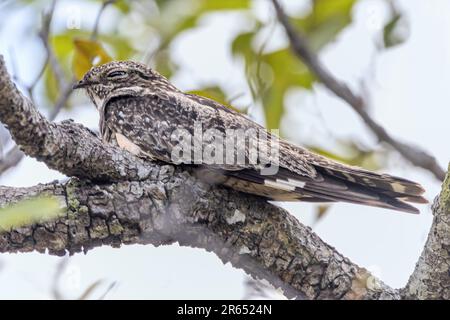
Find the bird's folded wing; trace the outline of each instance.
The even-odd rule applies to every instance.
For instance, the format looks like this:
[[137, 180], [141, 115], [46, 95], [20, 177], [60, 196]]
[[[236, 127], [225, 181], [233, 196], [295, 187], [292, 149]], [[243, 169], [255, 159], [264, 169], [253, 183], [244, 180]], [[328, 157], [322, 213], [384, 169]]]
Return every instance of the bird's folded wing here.
[[[249, 162], [251, 146], [246, 144], [244, 163], [222, 161], [211, 163], [202, 159], [196, 159], [195, 166], [209, 172], [206, 176], [218, 176], [217, 181], [240, 191], [256, 194], [273, 200], [332, 201], [341, 201], [368, 205], [410, 212], [418, 211], [404, 201], [422, 203], [427, 201], [422, 197], [423, 188], [414, 182], [388, 175], [375, 173], [358, 168], [344, 165], [327, 159], [280, 139], [275, 159], [262, 157], [264, 161], [255, 163]], [[146, 154], [163, 161], [174, 164], [173, 151], [181, 142], [183, 135], [195, 136], [197, 124], [201, 124], [202, 133], [213, 128], [218, 133], [227, 134], [227, 129], [256, 130], [265, 130], [246, 117], [212, 100], [179, 92], [156, 92], [138, 97], [129, 96], [117, 97], [108, 102], [105, 108], [105, 120], [111, 131], [119, 133], [138, 146]], [[263, 172], [268, 160], [273, 160], [280, 170], [268, 175]], [[201, 143], [202, 150], [216, 140], [211, 135], [207, 135]], [[234, 145], [231, 153], [238, 155], [238, 146]], [[272, 140], [273, 136], [267, 133], [264, 139]], [[180, 135], [174, 134], [177, 130], [185, 133]], [[266, 143], [260, 139], [257, 144]]]

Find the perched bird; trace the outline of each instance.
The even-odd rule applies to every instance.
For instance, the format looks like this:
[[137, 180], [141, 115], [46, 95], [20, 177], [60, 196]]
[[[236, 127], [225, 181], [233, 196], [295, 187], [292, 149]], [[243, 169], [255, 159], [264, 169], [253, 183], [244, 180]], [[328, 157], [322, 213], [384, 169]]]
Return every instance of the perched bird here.
[[[196, 134], [196, 127], [200, 122], [204, 133], [202, 142], [196, 137], [187, 141], [199, 145], [205, 151], [212, 142], [225, 147], [229, 146], [217, 134], [227, 135], [232, 130], [258, 131], [260, 134], [250, 142], [246, 140], [231, 147], [224, 153], [230, 153], [235, 159], [243, 149], [244, 161], [226, 159], [217, 149], [209, 150], [212, 159], [195, 159], [189, 164], [200, 177], [232, 188], [242, 192], [259, 195], [270, 200], [284, 201], [335, 202], [339, 201], [385, 208], [414, 213], [420, 212], [406, 202], [421, 203], [428, 202], [422, 196], [424, 189], [417, 183], [401, 178], [385, 174], [379, 174], [356, 167], [344, 165], [313, 153], [301, 147], [277, 138], [262, 127], [245, 116], [211, 99], [182, 92], [161, 75], [145, 65], [130, 61], [115, 61], [92, 68], [73, 88], [84, 88], [100, 113], [100, 131], [102, 139], [105, 143], [113, 143], [140, 157], [176, 164], [190, 162], [174, 159], [174, 151], [186, 142], [183, 136]], [[262, 155], [258, 161], [252, 161], [251, 153], [266, 143], [277, 151], [274, 156]], [[277, 170], [267, 170], [274, 163]], [[173, 132], [182, 132], [181, 136]]]

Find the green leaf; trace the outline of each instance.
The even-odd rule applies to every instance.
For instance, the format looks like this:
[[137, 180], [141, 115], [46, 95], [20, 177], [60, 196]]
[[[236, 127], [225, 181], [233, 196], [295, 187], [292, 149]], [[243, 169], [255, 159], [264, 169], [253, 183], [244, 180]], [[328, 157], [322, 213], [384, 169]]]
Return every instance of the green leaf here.
[[290, 49], [287, 48], [268, 53], [264, 53], [256, 52], [252, 46], [252, 41], [257, 31], [239, 34], [233, 41], [231, 49], [234, 56], [244, 56], [246, 64], [248, 82], [253, 94], [255, 100], [261, 100], [264, 109], [266, 121], [266, 127], [270, 129], [278, 129], [284, 112], [284, 97], [285, 93], [289, 88], [299, 86], [310, 89], [315, 78], [304, 64], [291, 53]]
[[103, 34], [99, 36], [99, 40], [107, 46], [113, 50], [115, 60], [127, 60], [131, 58], [137, 51], [137, 50], [133, 48], [128, 39], [127, 39], [122, 36], [114, 34]]
[[401, 14], [397, 12], [393, 12], [391, 18], [388, 22], [383, 29], [383, 44], [385, 48], [390, 48], [404, 43], [407, 37], [404, 33], [399, 33], [399, 29], [402, 25], [405, 26], [404, 18]]
[[172, 62], [170, 58], [170, 54], [169, 50], [165, 49], [157, 51], [153, 58], [154, 64], [155, 62], [155, 67], [161, 74], [167, 78], [170, 78], [174, 72], [177, 68], [177, 65], [176, 65]]
[[125, 0], [118, 0], [113, 3], [116, 8], [120, 10], [123, 14], [127, 14], [130, 12], [131, 8], [130, 2]]
[[197, 95], [209, 98], [214, 100], [222, 104], [227, 104], [227, 102], [225, 94], [221, 89], [220, 87], [216, 86], [210, 86], [212, 87], [207, 87], [200, 89], [196, 90], [188, 91], [188, 93]]
[[11, 230], [11, 229], [33, 224], [39, 222], [50, 220], [63, 214], [63, 211], [57, 199], [53, 197], [39, 197], [37, 198], [31, 198], [0, 209], [0, 230]]
[[318, 51], [325, 45], [334, 40], [338, 33], [351, 23], [352, 19], [351, 15], [353, 7], [357, 0], [338, 0], [334, 1], [324, 0], [314, 0], [312, 4], [312, 9], [310, 14], [305, 17], [298, 19], [292, 19], [295, 26], [299, 27], [308, 39], [311, 47], [314, 51]]
[[227, 10], [246, 9], [250, 8], [251, 2], [250, 0], [228, 0], [222, 1], [212, 0], [214, 1], [208, 0], [201, 0], [201, 10], [203, 13], [207, 11]]
[[210, 87], [206, 87], [201, 89], [189, 91], [188, 93], [193, 94], [204, 97], [214, 100], [231, 109], [237, 112], [242, 113], [242, 110], [240, 110], [230, 105], [227, 99], [225, 94], [220, 87], [216, 86], [212, 86]]
[[46, 98], [53, 104], [55, 103], [59, 96], [60, 88], [60, 83], [56, 80], [53, 72], [50, 65], [47, 65], [45, 69], [43, 79], [44, 77], [45, 92]]
[[[284, 112], [284, 97], [287, 90], [296, 87], [302, 87], [310, 90], [316, 78], [298, 58], [294, 56], [289, 48], [285, 48], [269, 53], [261, 53], [259, 49], [252, 46], [253, 39], [262, 27], [257, 21], [255, 28], [250, 32], [240, 34], [233, 40], [231, 49], [234, 56], [243, 56], [245, 61], [247, 78], [254, 100], [261, 102], [264, 109], [267, 127], [271, 129], [280, 127], [280, 123]], [[306, 36], [313, 50], [317, 51], [336, 37], [339, 32], [351, 23], [351, 12], [357, 0], [313, 0], [312, 9], [309, 14], [301, 18], [292, 18], [293, 25]]]
[[307, 89], [311, 89], [314, 77], [306, 66], [298, 59], [292, 55], [289, 49], [283, 49], [268, 54], [262, 55], [260, 60], [270, 66], [274, 76], [272, 85], [268, 83], [264, 85], [264, 77], [260, 81], [266, 90], [262, 95], [262, 100], [265, 113], [267, 129], [276, 129], [280, 128], [280, 124], [284, 111], [284, 97], [287, 90], [293, 87], [298, 87], [300, 86]]
[[308, 146], [308, 149], [318, 154], [345, 164], [361, 167], [370, 170], [375, 171], [381, 169], [384, 165], [382, 159], [386, 158], [377, 150], [367, 149], [358, 145], [357, 143], [350, 141], [337, 140], [336, 142], [340, 152], [338, 153], [319, 147], [315, 146]]
[[[73, 51], [72, 35], [69, 35], [69, 33], [64, 33], [56, 35], [50, 37], [49, 42], [58, 61], [63, 70], [64, 73], [68, 78], [71, 77], [70, 63], [70, 59], [72, 55]], [[59, 96], [60, 90], [60, 83], [55, 78], [54, 73], [50, 64], [48, 64], [44, 73], [45, 96], [50, 103], [45, 105], [53, 105], [56, 101]]]
[[[150, 21], [150, 25], [157, 30], [157, 33], [162, 37], [161, 41], [160, 48], [164, 49], [179, 35], [183, 32], [196, 27], [199, 20], [205, 14], [221, 10], [245, 10], [251, 7], [251, 0], [228, 0], [224, 1], [206, 0], [174, 0], [170, 1], [157, 1], [161, 14]], [[184, 10], [188, 5], [191, 10]]]
[[253, 57], [255, 56], [255, 52], [253, 51], [252, 44], [253, 37], [255, 36], [255, 32], [253, 31], [254, 32], [243, 33], [238, 35], [232, 42], [231, 48], [233, 56], [234, 55], [243, 55], [247, 62], [250, 62]]

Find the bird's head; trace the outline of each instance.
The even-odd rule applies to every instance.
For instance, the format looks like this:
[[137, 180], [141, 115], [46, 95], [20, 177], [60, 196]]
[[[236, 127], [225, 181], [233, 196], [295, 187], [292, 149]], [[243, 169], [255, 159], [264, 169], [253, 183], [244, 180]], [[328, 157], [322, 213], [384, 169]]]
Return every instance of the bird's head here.
[[85, 88], [90, 98], [95, 104], [97, 108], [101, 108], [103, 102], [111, 97], [121, 95], [138, 95], [145, 91], [154, 91], [159, 89], [170, 90], [177, 90], [174, 86], [169, 83], [167, 79], [155, 71], [141, 63], [130, 61], [115, 61], [93, 67], [87, 72], [81, 80], [74, 85], [73, 89]]

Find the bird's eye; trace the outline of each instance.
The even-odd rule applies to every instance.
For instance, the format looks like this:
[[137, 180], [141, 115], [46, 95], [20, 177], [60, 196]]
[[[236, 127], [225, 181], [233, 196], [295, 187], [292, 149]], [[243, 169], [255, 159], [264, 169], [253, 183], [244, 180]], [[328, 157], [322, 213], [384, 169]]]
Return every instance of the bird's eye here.
[[122, 77], [126, 75], [126, 72], [125, 71], [117, 70], [115, 71], [113, 71], [107, 74], [107, 77], [110, 78], [117, 78]]

